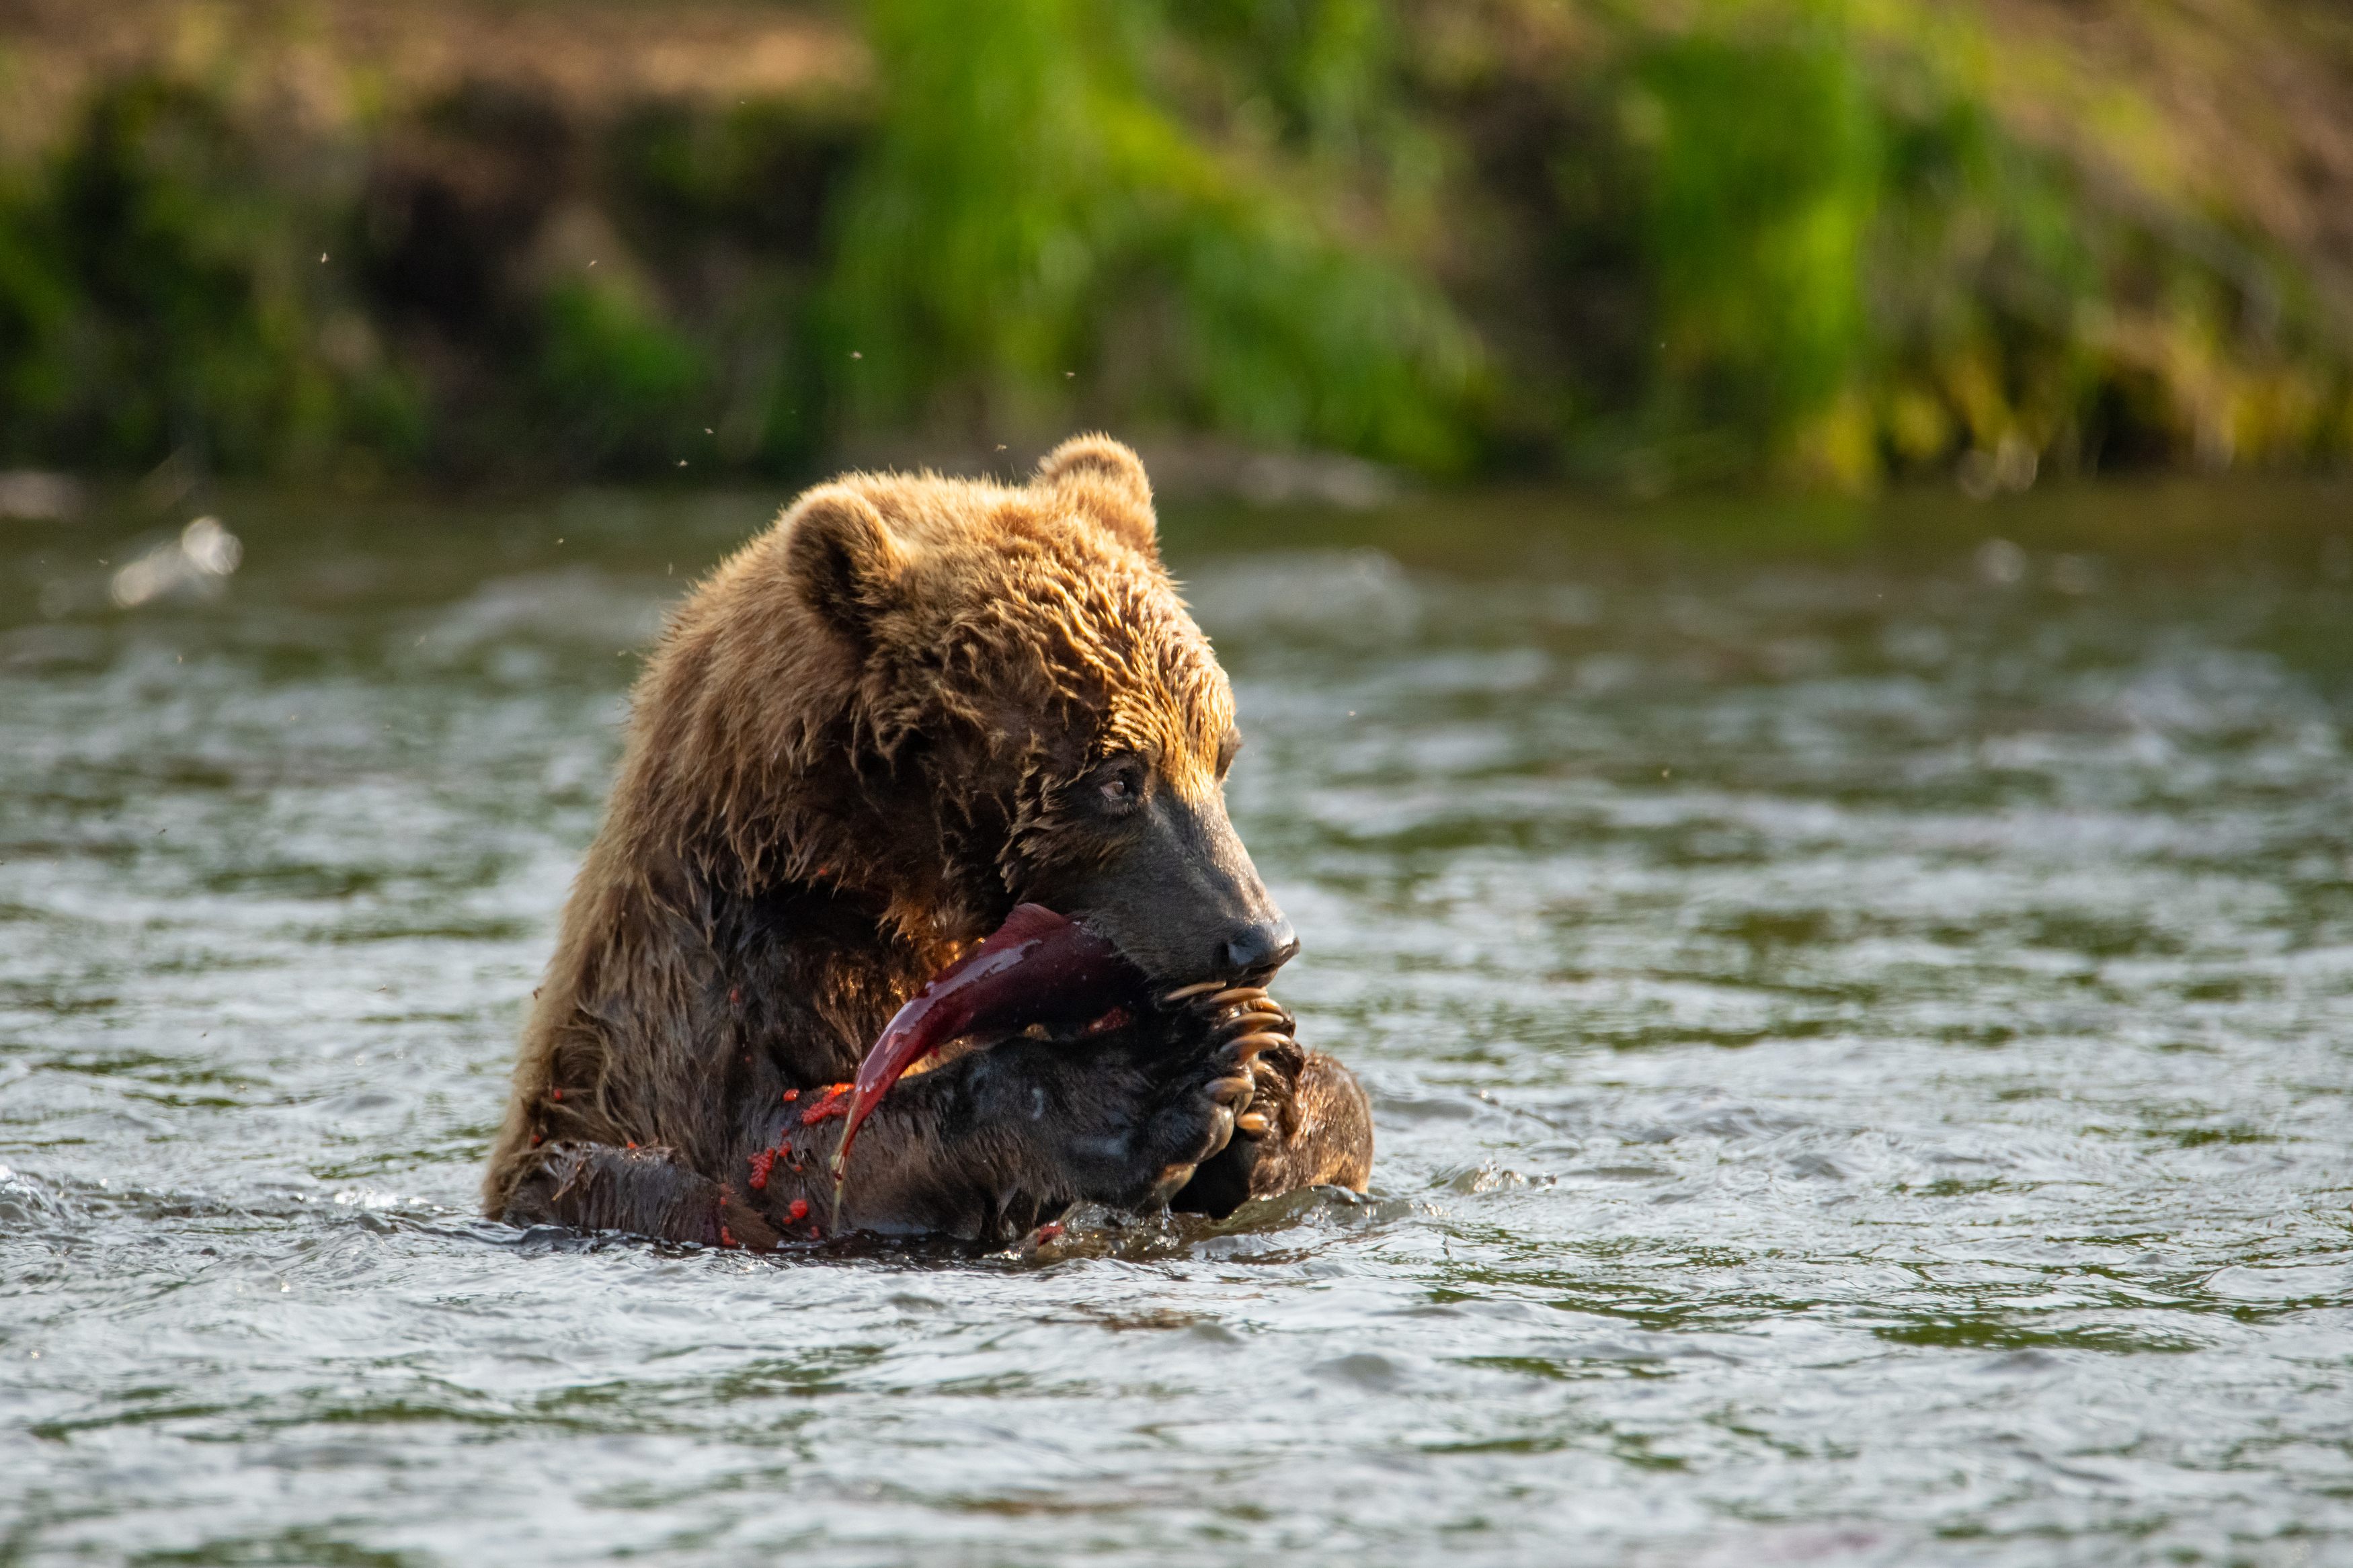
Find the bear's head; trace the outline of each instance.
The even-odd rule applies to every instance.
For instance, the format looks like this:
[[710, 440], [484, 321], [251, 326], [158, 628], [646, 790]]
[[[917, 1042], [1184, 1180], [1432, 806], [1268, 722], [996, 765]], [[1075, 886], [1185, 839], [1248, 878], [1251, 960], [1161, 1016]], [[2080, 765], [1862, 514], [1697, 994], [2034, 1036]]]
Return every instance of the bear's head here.
[[1018, 902], [1037, 902], [1082, 921], [1113, 941], [1154, 980], [1170, 983], [1267, 976], [1298, 946], [1227, 817], [1222, 785], [1240, 745], [1229, 684], [1159, 559], [1149, 482], [1134, 453], [1104, 437], [1082, 437], [1058, 447], [1026, 487], [921, 476], [855, 475], [805, 493], [771, 533], [728, 564], [681, 615], [638, 698], [637, 750], [658, 793], [691, 810], [738, 865], [748, 894], [784, 880], [818, 883], [878, 897], [917, 942], [965, 942], [994, 929]]

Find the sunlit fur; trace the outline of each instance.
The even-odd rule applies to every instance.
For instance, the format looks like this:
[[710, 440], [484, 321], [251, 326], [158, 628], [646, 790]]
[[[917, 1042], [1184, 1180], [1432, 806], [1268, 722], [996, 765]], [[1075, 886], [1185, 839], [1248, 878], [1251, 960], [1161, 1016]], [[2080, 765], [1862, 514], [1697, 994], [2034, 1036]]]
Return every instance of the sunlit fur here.
[[1151, 494], [1142, 466], [1127, 448], [1099, 436], [1066, 442], [1025, 487], [925, 476], [858, 474], [813, 490], [699, 586], [673, 617], [633, 695], [628, 743], [607, 817], [565, 911], [561, 939], [521, 1042], [512, 1102], [486, 1179], [486, 1206], [495, 1215], [539, 1139], [671, 1145], [712, 1170], [749, 1072], [776, 1072], [785, 1085], [848, 1079], [862, 1046], [925, 977], [1000, 921], [1014, 903], [1100, 849], [1068, 809], [1069, 791], [1107, 757], [1130, 750], [1151, 760], [1166, 786], [1196, 799], [1216, 792], [1219, 751], [1233, 722], [1231, 689], [1158, 559]]

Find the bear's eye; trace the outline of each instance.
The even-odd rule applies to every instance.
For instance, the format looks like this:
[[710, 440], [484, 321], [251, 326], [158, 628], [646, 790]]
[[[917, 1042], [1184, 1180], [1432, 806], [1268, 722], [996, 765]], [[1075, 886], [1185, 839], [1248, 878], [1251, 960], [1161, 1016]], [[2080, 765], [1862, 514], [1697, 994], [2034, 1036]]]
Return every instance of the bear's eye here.
[[1140, 802], [1145, 793], [1145, 784], [1143, 768], [1132, 760], [1110, 763], [1093, 779], [1093, 786], [1103, 805], [1122, 815]]

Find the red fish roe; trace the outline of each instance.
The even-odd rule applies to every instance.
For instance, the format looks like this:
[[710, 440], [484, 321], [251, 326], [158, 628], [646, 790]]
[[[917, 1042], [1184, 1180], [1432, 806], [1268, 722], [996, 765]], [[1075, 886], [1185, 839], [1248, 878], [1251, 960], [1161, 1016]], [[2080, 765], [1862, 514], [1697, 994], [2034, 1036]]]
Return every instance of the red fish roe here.
[[806, 1218], [810, 1205], [806, 1199], [796, 1198], [789, 1206], [787, 1213], [788, 1221], [797, 1222]]
[[753, 1190], [763, 1190], [767, 1184], [778, 1152], [775, 1150], [763, 1150], [749, 1157], [750, 1173], [748, 1184]]
[[551, 1098], [554, 1101], [560, 1102], [564, 1100], [564, 1092], [559, 1089], [552, 1089], [551, 1093]]
[[738, 1244], [726, 1226], [723, 1224], [720, 1227], [720, 1236], [722, 1247], [736, 1247]]
[[797, 1100], [801, 1091], [797, 1089], [786, 1089], [782, 1093], [781, 1099], [783, 1102], [789, 1103]]
[[851, 1086], [843, 1083], [830, 1086], [826, 1089], [826, 1098], [802, 1113], [801, 1121], [804, 1125], [812, 1125], [826, 1119], [846, 1116], [849, 1109], [848, 1101], [842, 1098]]

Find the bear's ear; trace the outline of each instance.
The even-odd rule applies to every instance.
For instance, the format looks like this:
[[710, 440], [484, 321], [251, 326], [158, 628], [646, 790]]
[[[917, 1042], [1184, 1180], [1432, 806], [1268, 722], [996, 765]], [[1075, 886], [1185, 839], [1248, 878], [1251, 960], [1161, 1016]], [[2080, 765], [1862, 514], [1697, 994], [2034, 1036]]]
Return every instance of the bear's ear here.
[[807, 491], [787, 515], [786, 563], [793, 584], [807, 605], [844, 635], [863, 642], [876, 616], [896, 601], [898, 581], [909, 563], [906, 554], [892, 536], [880, 512], [865, 497], [847, 486], [833, 483]]
[[1071, 437], [1055, 447], [1040, 463], [1033, 485], [1071, 489], [1087, 514], [1146, 557], [1156, 557], [1156, 522], [1149, 480], [1141, 459], [1129, 447], [1105, 435], [1092, 434]]

